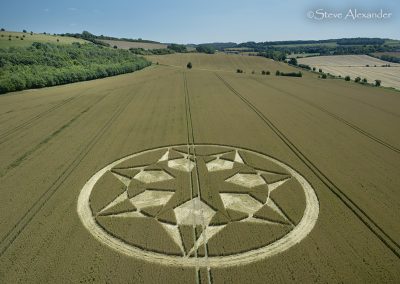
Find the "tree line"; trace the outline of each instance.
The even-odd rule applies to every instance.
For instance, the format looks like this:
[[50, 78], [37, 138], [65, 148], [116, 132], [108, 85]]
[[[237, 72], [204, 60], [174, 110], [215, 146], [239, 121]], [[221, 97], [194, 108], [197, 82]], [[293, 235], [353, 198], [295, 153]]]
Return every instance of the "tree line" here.
[[137, 71], [150, 65], [152, 63], [126, 50], [117, 50], [91, 44], [86, 44], [74, 43], [71, 45], [58, 45], [47, 43], [39, 43], [35, 42], [29, 47], [13, 47], [0, 49], [0, 93], [15, 91], [32, 88], [38, 88], [89, 80]]

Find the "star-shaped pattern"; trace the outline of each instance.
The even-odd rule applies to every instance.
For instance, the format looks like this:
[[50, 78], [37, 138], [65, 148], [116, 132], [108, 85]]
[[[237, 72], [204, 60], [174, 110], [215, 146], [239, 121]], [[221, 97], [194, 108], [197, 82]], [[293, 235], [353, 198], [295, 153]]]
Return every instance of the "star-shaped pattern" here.
[[[291, 178], [287, 173], [257, 169], [249, 164], [242, 156], [239, 150], [229, 150], [214, 153], [196, 154], [196, 148], [170, 148], [148, 159], [130, 165], [125, 162], [123, 167], [119, 166], [114, 167], [110, 172], [125, 185], [125, 190], [96, 214], [100, 216], [107, 216], [111, 218], [155, 218], [179, 247], [183, 256], [189, 257], [194, 255], [200, 246], [207, 244], [208, 240], [222, 230], [228, 224], [232, 222], [255, 222], [267, 225], [290, 226], [295, 226], [269, 195]], [[194, 228], [200, 228], [200, 234], [196, 237], [191, 247], [185, 245], [182, 226], [190, 226]]]

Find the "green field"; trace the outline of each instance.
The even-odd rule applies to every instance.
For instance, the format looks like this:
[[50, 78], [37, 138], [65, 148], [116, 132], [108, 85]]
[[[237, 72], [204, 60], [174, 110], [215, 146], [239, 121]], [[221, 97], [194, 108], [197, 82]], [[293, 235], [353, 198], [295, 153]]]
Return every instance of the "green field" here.
[[[86, 40], [69, 37], [54, 35], [33, 33], [31, 36], [30, 32], [25, 33], [21, 32], [0, 31], [0, 48], [15, 47], [23, 47], [30, 46], [34, 42], [48, 43], [61, 44], [72, 44], [73, 42], [86, 43], [88, 42]], [[11, 40], [8, 39], [11, 38]], [[23, 40], [20, 39], [23, 38]]]
[[[400, 196], [398, 192], [400, 185], [400, 97], [398, 92], [339, 80], [320, 79], [317, 74], [306, 72], [302, 78], [275, 76], [275, 71], [293, 72], [299, 69], [261, 57], [219, 54], [211, 55], [191, 53], [147, 57], [156, 64], [134, 73], [60, 86], [11, 93], [0, 96], [0, 283], [398, 283], [400, 278]], [[272, 71], [270, 76], [259, 74], [263, 70]], [[190, 70], [185, 67], [189, 60], [194, 66]], [[246, 73], [236, 74], [239, 67]]]

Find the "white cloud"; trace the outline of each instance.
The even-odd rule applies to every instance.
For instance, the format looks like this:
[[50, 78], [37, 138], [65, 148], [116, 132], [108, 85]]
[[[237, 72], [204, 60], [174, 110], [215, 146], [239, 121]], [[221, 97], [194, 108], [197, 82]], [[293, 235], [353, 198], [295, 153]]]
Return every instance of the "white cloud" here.
[[77, 8], [71, 7], [67, 9], [70, 11], [77, 11]]

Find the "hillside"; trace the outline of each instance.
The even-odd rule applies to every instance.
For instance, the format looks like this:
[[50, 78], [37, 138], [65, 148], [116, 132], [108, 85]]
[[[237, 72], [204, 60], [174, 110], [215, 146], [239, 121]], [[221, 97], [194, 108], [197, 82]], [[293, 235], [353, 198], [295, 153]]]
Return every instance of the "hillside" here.
[[15, 47], [25, 47], [29, 46], [34, 42], [44, 43], [63, 44], [72, 44], [73, 42], [86, 43], [88, 42], [85, 40], [67, 36], [54, 35], [38, 33], [34, 33], [28, 32], [26, 33], [22, 32], [4, 31], [0, 31], [0, 48]]

